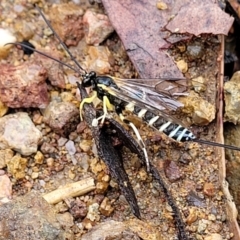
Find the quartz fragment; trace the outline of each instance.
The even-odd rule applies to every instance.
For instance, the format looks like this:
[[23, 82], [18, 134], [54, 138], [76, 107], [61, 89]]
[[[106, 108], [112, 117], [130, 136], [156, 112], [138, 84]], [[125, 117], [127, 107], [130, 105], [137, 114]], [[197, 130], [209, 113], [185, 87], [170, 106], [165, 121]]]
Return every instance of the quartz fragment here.
[[1, 35], [0, 42], [0, 59], [5, 58], [6, 58], [8, 54], [11, 47], [11, 45], [6, 45], [5, 47], [5, 44], [10, 43], [16, 42], [16, 38], [8, 29], [4, 29], [0, 28], [0, 37]]
[[10, 114], [0, 118], [0, 149], [12, 149], [18, 152], [23, 155], [29, 155], [37, 152], [37, 148], [42, 136], [41, 132], [35, 127], [33, 123], [29, 117], [27, 113], [19, 112], [14, 114]]
[[109, 60], [111, 56], [110, 52], [108, 48], [104, 46], [91, 46], [88, 51], [89, 55], [90, 56], [86, 59], [89, 60], [85, 63], [87, 63], [87, 68], [95, 71], [99, 73], [100, 74], [105, 74], [109, 73], [111, 67], [109, 61]]
[[0, 202], [4, 202], [2, 203], [9, 201], [9, 198], [11, 198], [12, 192], [12, 184], [8, 176], [7, 175], [4, 175], [0, 176]]
[[96, 46], [98, 45], [106, 39], [114, 30], [107, 16], [105, 15], [96, 13], [91, 10], [87, 10], [83, 18], [83, 22], [85, 25], [86, 32], [85, 36], [87, 44]]

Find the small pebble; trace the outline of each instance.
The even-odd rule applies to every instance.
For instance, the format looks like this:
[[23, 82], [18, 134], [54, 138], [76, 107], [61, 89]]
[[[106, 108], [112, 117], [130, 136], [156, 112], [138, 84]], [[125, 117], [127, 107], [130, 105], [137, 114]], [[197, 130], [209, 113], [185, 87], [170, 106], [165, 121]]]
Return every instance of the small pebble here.
[[37, 164], [42, 164], [44, 159], [44, 155], [39, 151], [38, 150], [35, 156], [34, 157], [36, 165]]
[[67, 138], [61, 137], [58, 139], [58, 146], [61, 147], [65, 145], [65, 143], [69, 140]]
[[74, 155], [76, 153], [76, 149], [73, 141], [69, 140], [65, 145], [66, 149], [70, 155]]
[[204, 183], [203, 189], [203, 193], [208, 196], [210, 196], [210, 197], [215, 195], [215, 189], [213, 184], [211, 183]]
[[54, 163], [54, 159], [52, 158], [48, 158], [46, 161], [48, 166], [51, 167], [52, 167]]
[[37, 172], [33, 172], [31, 176], [33, 180], [34, 179], [37, 179], [39, 175], [39, 173]]
[[178, 61], [176, 62], [177, 66], [182, 73], [186, 73], [188, 70], [188, 64], [183, 60]]
[[159, 10], [164, 10], [168, 9], [168, 7], [166, 3], [162, 2], [157, 2], [157, 4], [156, 5]]

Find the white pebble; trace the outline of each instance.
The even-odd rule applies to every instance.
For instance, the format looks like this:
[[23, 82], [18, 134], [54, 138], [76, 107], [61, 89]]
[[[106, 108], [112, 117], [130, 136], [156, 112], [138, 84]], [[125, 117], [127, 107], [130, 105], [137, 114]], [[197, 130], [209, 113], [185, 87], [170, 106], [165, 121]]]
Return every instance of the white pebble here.
[[0, 47], [4, 47], [5, 44], [9, 43], [16, 42], [16, 38], [9, 30], [0, 28], [0, 37], [1, 35], [0, 42]]
[[66, 149], [70, 155], [74, 155], [76, 153], [76, 149], [73, 141], [69, 140], [65, 145]]

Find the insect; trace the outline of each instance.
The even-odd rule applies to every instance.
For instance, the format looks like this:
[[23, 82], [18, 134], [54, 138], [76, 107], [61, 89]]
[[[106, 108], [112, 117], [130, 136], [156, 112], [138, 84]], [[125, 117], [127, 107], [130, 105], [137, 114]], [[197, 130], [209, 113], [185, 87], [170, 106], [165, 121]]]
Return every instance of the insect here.
[[[13, 43], [22, 46], [52, 59], [70, 68], [80, 74], [82, 78], [82, 82], [81, 83], [83, 87], [91, 87], [93, 91], [93, 95], [91, 97], [83, 99], [80, 105], [80, 118], [83, 119], [83, 106], [87, 103], [91, 103], [97, 96], [103, 103], [103, 115], [93, 121], [92, 125], [98, 125], [100, 120], [103, 123], [109, 111], [116, 111], [122, 121], [130, 126], [133, 130], [137, 138], [140, 148], [143, 150], [148, 170], [149, 170], [149, 161], [147, 152], [144, 141], [142, 139], [135, 125], [124, 116], [123, 112], [125, 109], [133, 113], [153, 127], [161, 132], [165, 133], [169, 137], [179, 142], [191, 141], [209, 145], [227, 148], [240, 151], [237, 147], [209, 141], [198, 139], [188, 128], [184, 127], [182, 123], [175, 119], [169, 114], [164, 111], [167, 110], [175, 110], [182, 106], [182, 104], [173, 98], [175, 94], [170, 94], [171, 88], [167, 88], [159, 90], [156, 88], [167, 80], [165, 79], [122, 79], [110, 76], [98, 76], [95, 71], [88, 72], [78, 63], [52, 27], [50, 23], [43, 14], [40, 9], [36, 6], [39, 12], [47, 24], [61, 44], [64, 49], [75, 63], [78, 68], [78, 70], [71, 66], [43, 53], [24, 44], [20, 43]], [[179, 79], [169, 79], [168, 83], [173, 82], [177, 83]]]
[[[136, 217], [141, 219], [140, 211], [137, 200], [135, 194], [123, 165], [123, 160], [119, 151], [112, 144], [112, 136], [116, 137], [132, 152], [138, 155], [139, 158], [143, 165], [146, 165], [144, 153], [139, 147], [137, 142], [127, 130], [118, 122], [113, 118], [107, 118], [103, 125], [101, 127], [92, 125], [92, 121], [96, 118], [96, 109], [94, 109], [92, 105], [88, 104], [84, 105], [85, 116], [85, 120], [91, 129], [99, 155], [103, 160], [108, 167], [110, 173], [116, 180], [123, 194], [127, 200], [131, 208], [132, 212]], [[153, 177], [155, 181], [157, 181], [161, 189], [164, 193], [169, 204], [173, 210], [174, 221], [178, 231], [178, 239], [185, 240], [189, 239], [185, 227], [181, 214], [171, 194], [167, 185], [154, 165], [150, 161], [149, 166], [149, 170]], [[82, 85], [78, 85], [82, 97], [88, 97], [85, 89]]]

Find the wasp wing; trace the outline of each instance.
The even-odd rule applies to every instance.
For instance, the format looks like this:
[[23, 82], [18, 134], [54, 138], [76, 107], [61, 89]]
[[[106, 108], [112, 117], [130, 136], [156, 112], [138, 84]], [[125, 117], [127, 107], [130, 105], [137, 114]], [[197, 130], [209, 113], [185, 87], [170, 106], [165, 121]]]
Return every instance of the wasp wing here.
[[[160, 97], [158, 93], [155, 93], [155, 95], [151, 95], [151, 97], [149, 97], [147, 92], [144, 93], [146, 94], [142, 94], [142, 92], [138, 91], [137, 90], [133, 88], [128, 91], [129, 89], [126, 91], [127, 88], [123, 90], [122, 88], [118, 89], [111, 87], [106, 87], [105, 90], [119, 99], [127, 103], [131, 103], [143, 109], [146, 109], [156, 115], [162, 116], [165, 119], [174, 123], [176, 123], [183, 126], [183, 124], [178, 120], [165, 112], [164, 111], [166, 108], [162, 105], [157, 105], [155, 101], [155, 99], [159, 98]], [[174, 105], [176, 109], [176, 102], [174, 99], [174, 104], [171, 104], [171, 99], [166, 99], [169, 100], [169, 103], [165, 102], [165, 105], [169, 105], [167, 104]], [[179, 102], [177, 102], [178, 106], [177, 107], [183, 106], [184, 105]], [[160, 101], [163, 102], [163, 100]]]
[[149, 79], [124, 79], [113, 77], [112, 77], [117, 85], [122, 88], [129, 86], [131, 88], [133, 87], [146, 88], [151, 91], [159, 93], [167, 98], [176, 98], [176, 96], [186, 95], [186, 92], [188, 88], [187, 79], [183, 78], [169, 78]]
[[[176, 100], [176, 96], [182, 95], [186, 95], [186, 92], [184, 94], [182, 89], [181, 92], [172, 93], [169, 91], [177, 88], [175, 82], [177, 79], [169, 81], [170, 80], [160, 79], [127, 79], [113, 78], [118, 87], [137, 101], [142, 101], [142, 102], [151, 106], [158, 110], [168, 112], [172, 110], [176, 111], [179, 107], [183, 107], [183, 104]], [[156, 89], [157, 86], [161, 86], [161, 90]], [[169, 84], [174, 83], [174, 86]], [[186, 86], [184, 90], [186, 91]], [[160, 85], [164, 84], [164, 86]], [[165, 84], [168, 83], [168, 85]]]

